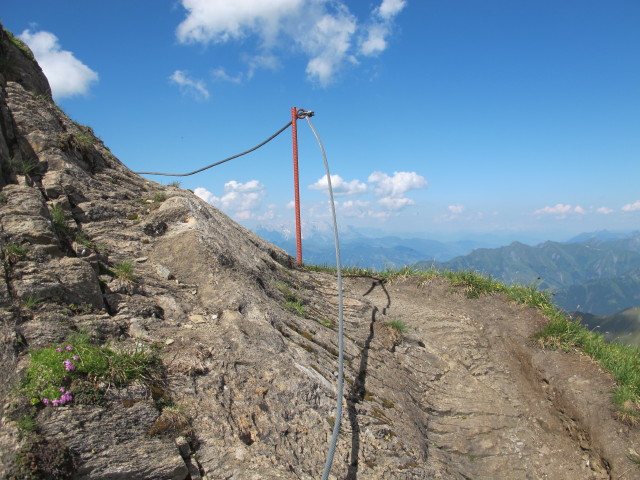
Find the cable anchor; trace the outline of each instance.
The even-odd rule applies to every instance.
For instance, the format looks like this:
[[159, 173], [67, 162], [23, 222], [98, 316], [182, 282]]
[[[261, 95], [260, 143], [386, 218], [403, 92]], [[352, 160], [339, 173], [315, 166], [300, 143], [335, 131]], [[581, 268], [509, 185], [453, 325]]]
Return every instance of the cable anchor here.
[[316, 114], [312, 111], [306, 111], [303, 109], [299, 109], [297, 112], [297, 118], [300, 119], [301, 119], [309, 117], [312, 117]]

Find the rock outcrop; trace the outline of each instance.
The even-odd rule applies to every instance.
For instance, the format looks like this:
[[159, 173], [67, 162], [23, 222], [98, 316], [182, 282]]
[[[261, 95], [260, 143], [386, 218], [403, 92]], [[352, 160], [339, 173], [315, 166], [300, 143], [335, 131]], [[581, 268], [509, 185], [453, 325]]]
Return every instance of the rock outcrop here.
[[[24, 469], [25, 435], [19, 421], [26, 408], [34, 409], [36, 461], [30, 468], [49, 478], [108, 479], [320, 479], [334, 421], [337, 352], [335, 275], [303, 270], [284, 252], [240, 226], [190, 192], [142, 179], [117, 160], [91, 130], [70, 120], [51, 100], [50, 88], [36, 63], [0, 30], [0, 219], [4, 271], [0, 279], [0, 418], [0, 476], [9, 477]], [[640, 471], [627, 451], [640, 447], [636, 430], [616, 421], [608, 395], [612, 381], [582, 356], [542, 351], [529, 339], [545, 319], [532, 309], [523, 309], [498, 296], [472, 301], [440, 279], [419, 287], [411, 278], [388, 285], [371, 276], [345, 280], [345, 412], [332, 474], [333, 479], [520, 478], [638, 478]], [[102, 388], [100, 402], [75, 400], [62, 406], [28, 405], [15, 388], [36, 349], [60, 343], [77, 330], [86, 332], [96, 344], [111, 344], [126, 348], [156, 348], [162, 364], [161, 382]], [[401, 319], [410, 329], [402, 335], [386, 322]], [[37, 463], [59, 458], [55, 471]], [[115, 273], [128, 264], [127, 276]]]

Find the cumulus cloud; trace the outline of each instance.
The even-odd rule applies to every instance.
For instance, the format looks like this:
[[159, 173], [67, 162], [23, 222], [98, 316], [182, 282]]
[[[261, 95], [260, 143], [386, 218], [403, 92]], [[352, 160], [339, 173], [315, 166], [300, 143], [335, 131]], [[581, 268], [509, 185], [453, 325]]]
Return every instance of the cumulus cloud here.
[[179, 86], [183, 93], [189, 94], [200, 100], [209, 100], [210, 95], [203, 81], [190, 78], [187, 72], [180, 70], [176, 70], [170, 77], [171, 81]]
[[[356, 179], [349, 182], [345, 181], [340, 175], [334, 174], [331, 177], [331, 182], [333, 191], [335, 196], [356, 195], [366, 192], [367, 188], [366, 184], [363, 183]], [[323, 192], [328, 194], [328, 185], [327, 176], [325, 175], [313, 184], [309, 186], [310, 189], [323, 191]]]
[[224, 188], [225, 194], [219, 198], [205, 188], [199, 187], [194, 190], [195, 195], [207, 202], [228, 213], [231, 213], [239, 219], [259, 218], [255, 213], [260, 206], [265, 195], [264, 186], [257, 180], [253, 180], [243, 183], [232, 180], [224, 184]]
[[368, 177], [368, 182], [375, 184], [374, 192], [377, 196], [398, 198], [404, 196], [409, 190], [423, 189], [427, 187], [428, 183], [424, 177], [414, 172], [394, 172], [392, 177], [383, 172], [375, 171]]
[[628, 212], [640, 210], [640, 200], [636, 201], [636, 202], [624, 205], [622, 208], [623, 211]]
[[456, 205], [451, 205], [447, 207], [447, 208], [451, 215], [458, 215], [462, 213], [466, 210], [465, 206], [458, 204]]
[[407, 5], [405, 0], [384, 0], [365, 19], [358, 19], [349, 9], [344, 1], [336, 0], [238, 0], [231, 2], [223, 0], [180, 0], [187, 13], [186, 18], [177, 26], [176, 35], [181, 43], [218, 44], [250, 38], [257, 39], [257, 59], [269, 59], [266, 63], [248, 61], [249, 71], [245, 76], [249, 79], [256, 68], [272, 68], [277, 62], [274, 51], [285, 49], [307, 56], [306, 74], [310, 80], [324, 86], [330, 84], [344, 65], [358, 63], [357, 55], [371, 56], [387, 49], [387, 39], [391, 32], [394, 18]]
[[586, 214], [586, 210], [580, 206], [565, 205], [560, 203], [553, 206], [546, 206], [540, 209], [535, 210], [532, 214], [539, 216], [543, 216], [547, 215], [556, 217], [558, 219], [562, 219], [566, 218], [571, 214], [579, 214], [581, 215]]
[[607, 207], [603, 206], [596, 209], [597, 214], [598, 213], [605, 214], [609, 214], [615, 211]]
[[372, 56], [380, 53], [387, 48], [387, 38], [390, 34], [393, 26], [393, 21], [395, 17], [406, 5], [406, 0], [383, 0], [379, 7], [374, 10], [371, 21], [365, 29], [365, 33], [360, 42], [360, 53], [366, 56]]
[[52, 33], [46, 31], [32, 32], [26, 29], [19, 36], [30, 48], [41, 67], [50, 84], [54, 98], [59, 99], [88, 94], [90, 86], [99, 80], [98, 74], [75, 57], [71, 51], [62, 50], [57, 37]]

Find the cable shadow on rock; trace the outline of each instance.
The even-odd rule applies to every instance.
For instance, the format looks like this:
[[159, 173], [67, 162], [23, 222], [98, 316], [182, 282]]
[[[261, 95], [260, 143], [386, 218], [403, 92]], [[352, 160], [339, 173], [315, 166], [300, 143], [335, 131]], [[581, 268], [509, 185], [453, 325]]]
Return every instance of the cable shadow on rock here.
[[[357, 375], [351, 388], [346, 397], [348, 415], [352, 433], [351, 460], [345, 480], [357, 480], [359, 465], [360, 435], [360, 426], [358, 420], [357, 405], [363, 401], [366, 393], [366, 381], [369, 356], [369, 349], [374, 337], [374, 325], [376, 321], [376, 316], [380, 311], [376, 305], [372, 309], [368, 336], [364, 343], [360, 356], [360, 362]], [[374, 291], [376, 287], [382, 288], [387, 300], [386, 304], [382, 310], [383, 316], [391, 304], [391, 299], [382, 280], [373, 281], [369, 290], [362, 296], [366, 296]]]

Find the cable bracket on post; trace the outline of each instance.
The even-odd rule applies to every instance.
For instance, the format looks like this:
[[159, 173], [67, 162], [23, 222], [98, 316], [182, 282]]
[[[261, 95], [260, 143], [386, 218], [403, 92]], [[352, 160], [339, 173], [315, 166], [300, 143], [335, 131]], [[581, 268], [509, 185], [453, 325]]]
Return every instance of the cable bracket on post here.
[[309, 117], [312, 117], [316, 114], [312, 111], [306, 111], [303, 109], [299, 109], [297, 112], [297, 118], [300, 119], [301, 119]]

